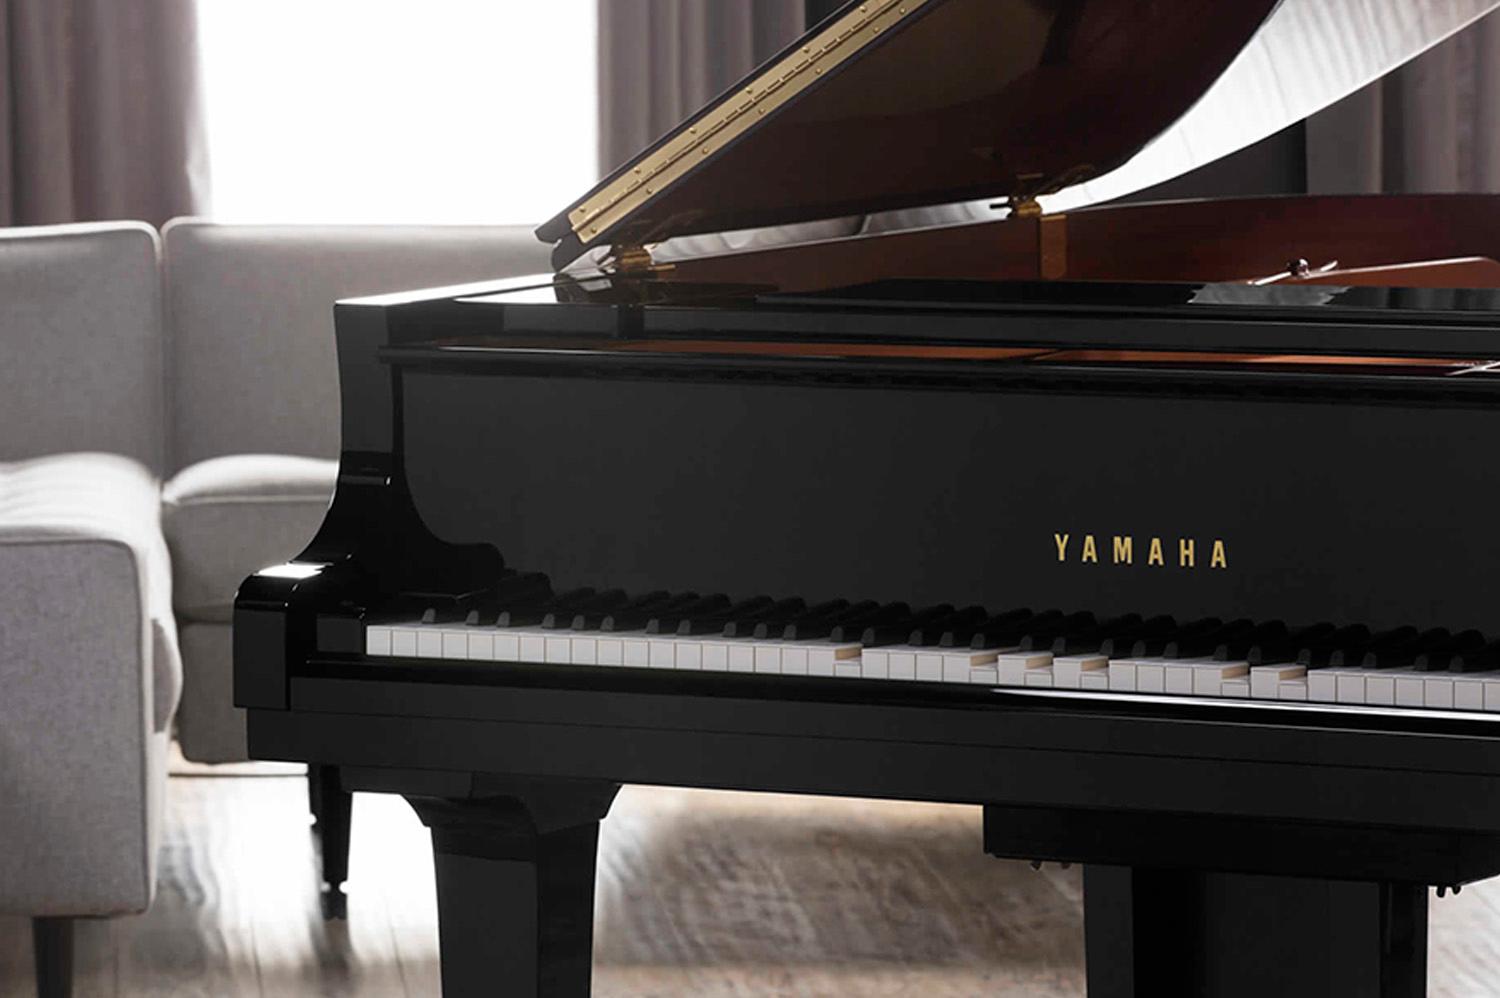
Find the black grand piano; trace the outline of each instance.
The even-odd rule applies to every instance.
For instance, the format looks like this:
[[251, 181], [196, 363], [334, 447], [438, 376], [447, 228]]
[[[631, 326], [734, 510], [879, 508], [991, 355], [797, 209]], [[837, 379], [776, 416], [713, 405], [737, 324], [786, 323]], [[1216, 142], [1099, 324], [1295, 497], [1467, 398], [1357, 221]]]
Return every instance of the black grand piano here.
[[557, 248], [555, 276], [346, 302], [336, 306], [343, 446], [337, 492], [320, 533], [297, 559], [246, 579], [234, 610], [235, 698], [248, 712], [252, 756], [311, 763], [331, 902], [337, 908], [351, 790], [403, 794], [433, 831], [446, 995], [587, 995], [596, 833], [620, 784], [634, 783], [959, 802], [984, 807], [984, 848], [997, 856], [1084, 864], [1090, 995], [1422, 995], [1429, 893], [1500, 874], [1500, 545], [1494, 456], [1500, 425], [1500, 199], [1480, 196], [1328, 197], [1112, 203], [1321, 108], [1486, 12], [1495, 0], [1385, 6], [1338, 0], [1259, 0], [1213, 5], [1125, 0], [856, 0], [539, 230]]

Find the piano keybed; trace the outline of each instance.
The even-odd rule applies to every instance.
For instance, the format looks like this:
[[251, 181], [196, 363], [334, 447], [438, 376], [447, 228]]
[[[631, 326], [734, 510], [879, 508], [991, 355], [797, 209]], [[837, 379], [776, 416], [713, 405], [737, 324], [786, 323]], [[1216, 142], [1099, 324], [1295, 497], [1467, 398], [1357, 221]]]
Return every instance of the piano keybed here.
[[[478, 609], [428, 608], [419, 617], [371, 622], [365, 627], [364, 652], [368, 658], [733, 673], [1208, 699], [1230, 701], [1297, 702], [1409, 710], [1500, 712], [1500, 642], [1488, 642], [1477, 632], [1403, 628], [1372, 634], [1362, 626], [1289, 628], [1279, 622], [1201, 620], [1180, 622], [1167, 617], [1097, 620], [1092, 614], [1016, 609], [992, 615], [977, 607], [940, 606], [914, 611], [905, 604], [833, 602], [817, 605], [761, 597], [736, 603], [721, 595], [655, 593], [643, 596], [585, 590]], [[538, 577], [522, 577], [517, 586], [536, 586]]]

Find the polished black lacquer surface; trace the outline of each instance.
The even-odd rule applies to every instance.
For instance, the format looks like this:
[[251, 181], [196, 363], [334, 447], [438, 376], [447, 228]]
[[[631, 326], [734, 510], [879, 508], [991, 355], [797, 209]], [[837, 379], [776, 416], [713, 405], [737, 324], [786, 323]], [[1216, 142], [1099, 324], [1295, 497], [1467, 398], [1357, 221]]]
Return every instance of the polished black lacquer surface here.
[[[1497, 318], [1484, 294], [1194, 287], [878, 286], [808, 297], [745, 289], [562, 284], [545, 280], [453, 298], [384, 298], [338, 306], [345, 445], [337, 494], [320, 534], [296, 562], [246, 580], [235, 613], [236, 701], [249, 709], [252, 752], [337, 768], [343, 788], [402, 792], [417, 800], [439, 853], [447, 991], [467, 995], [494, 974], [516, 975], [524, 994], [586, 994], [593, 829], [621, 781], [946, 800], [987, 805], [986, 846], [997, 854], [1137, 867], [1138, 877], [1090, 876], [1090, 947], [1103, 993], [1324, 994], [1335, 962], [1385, 995], [1421, 994], [1426, 883], [1457, 884], [1500, 871], [1500, 742], [1485, 715], [1040, 693], [970, 686], [366, 656], [366, 625], [415, 617], [567, 629], [576, 620], [685, 635], [797, 625], [820, 637], [840, 625], [873, 648], [901, 640], [968, 647], [1021, 639], [1077, 652], [1127, 640], [1169, 654], [1384, 659], [1425, 653], [1446, 668], [1500, 666], [1489, 567], [1499, 561], [1487, 456], [1500, 436]], [[1294, 958], [1294, 983], [1201, 946], [1179, 968], [1145, 898], [1172, 896], [1216, 925], [1247, 897], [1313, 897], [1347, 930], [1336, 947]], [[1276, 926], [1255, 925], [1262, 946], [1276, 947]]]

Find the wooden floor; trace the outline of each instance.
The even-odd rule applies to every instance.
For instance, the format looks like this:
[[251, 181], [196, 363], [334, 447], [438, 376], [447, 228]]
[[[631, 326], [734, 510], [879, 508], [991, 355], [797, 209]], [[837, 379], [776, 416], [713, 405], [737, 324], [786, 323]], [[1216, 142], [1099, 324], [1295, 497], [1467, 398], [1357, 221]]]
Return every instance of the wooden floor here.
[[[602, 996], [735, 995], [1013, 995], [1039, 998], [1083, 994], [1081, 896], [1077, 872], [990, 860], [982, 856], [978, 813], [965, 808], [632, 788], [622, 793], [604, 827], [597, 911], [595, 993]], [[147, 916], [85, 924], [78, 939], [79, 996], [437, 996], [435, 910], [426, 833], [401, 801], [363, 795], [356, 798], [348, 922], [324, 923], [319, 916], [302, 778], [288, 775], [173, 776], [157, 902]], [[1432, 994], [1443, 996], [1500, 995], [1500, 886], [1484, 885], [1434, 905]], [[20, 919], [0, 919], [0, 998], [31, 995], [29, 927]]]

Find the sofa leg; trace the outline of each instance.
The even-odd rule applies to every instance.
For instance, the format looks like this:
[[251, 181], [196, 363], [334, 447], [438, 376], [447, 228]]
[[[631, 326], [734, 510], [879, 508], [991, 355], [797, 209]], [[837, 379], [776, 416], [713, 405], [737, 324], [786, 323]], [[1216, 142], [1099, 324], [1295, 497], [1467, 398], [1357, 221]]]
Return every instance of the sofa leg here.
[[337, 767], [311, 764], [308, 771], [310, 805], [313, 813], [321, 863], [323, 916], [327, 919], [347, 917], [347, 900], [342, 887], [347, 878], [352, 795], [343, 789]]
[[38, 998], [71, 998], [73, 987], [74, 921], [69, 918], [39, 917], [32, 920], [36, 983]]

